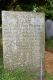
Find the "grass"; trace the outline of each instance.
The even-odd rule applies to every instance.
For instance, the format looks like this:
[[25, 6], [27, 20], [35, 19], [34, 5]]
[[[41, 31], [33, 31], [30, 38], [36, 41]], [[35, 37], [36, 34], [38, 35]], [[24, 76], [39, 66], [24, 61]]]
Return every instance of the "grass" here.
[[45, 80], [53, 80], [53, 75], [48, 74], [50, 73], [45, 72]]
[[46, 46], [45, 45], [46, 49], [47, 49], [51, 51], [53, 51], [53, 38], [49, 38], [51, 39], [47, 39], [45, 44]]
[[[2, 58], [0, 58], [0, 80], [37, 80], [34, 74], [28, 71], [22, 69], [18, 69], [10, 71], [8, 70], [4, 70], [3, 65], [2, 61], [3, 63]], [[46, 72], [45, 73], [45, 80], [53, 80], [53, 76], [49, 74]]]
[[1, 74], [3, 74], [2, 79], [3, 80], [34, 80], [34, 76], [32, 75], [33, 74], [27, 71], [25, 71], [21, 69], [17, 69], [14, 71], [5, 71]]
[[37, 80], [34, 73], [31, 72], [27, 70], [21, 69], [21, 68], [10, 71], [11, 70], [4, 70], [3, 65], [3, 60], [1, 56], [0, 61], [0, 80], [35, 80], [33, 79]]

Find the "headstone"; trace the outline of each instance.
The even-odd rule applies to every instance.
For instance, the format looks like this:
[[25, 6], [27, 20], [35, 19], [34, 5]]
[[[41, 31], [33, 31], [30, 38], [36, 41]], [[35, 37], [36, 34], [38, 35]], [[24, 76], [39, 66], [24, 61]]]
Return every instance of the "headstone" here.
[[44, 56], [45, 40], [45, 18], [44, 13], [27, 12], [22, 12], [6, 11], [2, 11], [2, 25], [3, 41], [3, 52], [4, 68], [7, 69], [13, 69], [21, 67], [21, 68], [25, 68], [27, 71], [27, 69], [35, 72], [39, 74], [36, 74], [39, 76], [39, 80], [42, 80], [43, 64], [44, 64]]
[[53, 21], [51, 19], [47, 19], [46, 22], [46, 38], [48, 38], [53, 37]]

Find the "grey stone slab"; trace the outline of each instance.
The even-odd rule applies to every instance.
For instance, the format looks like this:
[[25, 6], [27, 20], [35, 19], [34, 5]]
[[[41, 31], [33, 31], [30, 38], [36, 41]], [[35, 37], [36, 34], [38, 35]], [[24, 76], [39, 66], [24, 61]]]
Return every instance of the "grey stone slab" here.
[[47, 19], [46, 22], [46, 38], [48, 38], [53, 37], [53, 21], [51, 19]]
[[13, 69], [21, 67], [24, 68], [28, 69], [35, 72], [36, 70], [37, 72], [41, 78], [38, 80], [42, 80], [42, 75], [43, 69], [44, 59], [45, 43], [45, 17], [44, 13], [27, 12], [22, 12], [6, 11], [2, 11], [2, 25], [3, 41], [3, 54], [4, 68], [7, 69]]

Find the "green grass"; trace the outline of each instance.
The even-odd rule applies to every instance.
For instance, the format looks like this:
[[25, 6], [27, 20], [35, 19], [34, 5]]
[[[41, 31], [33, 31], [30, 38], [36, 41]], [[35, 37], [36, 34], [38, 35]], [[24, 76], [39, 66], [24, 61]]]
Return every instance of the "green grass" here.
[[[14, 70], [10, 71], [8, 70], [4, 70], [3, 65], [2, 61], [3, 63], [2, 58], [0, 58], [0, 80], [37, 80], [36, 76], [35, 75], [35, 74], [23, 69], [19, 69], [21, 68]], [[45, 80], [53, 80], [53, 76], [51, 75], [46, 72], [45, 73]]]
[[14, 70], [9, 71], [11, 70], [4, 70], [3, 65], [3, 60], [4, 59], [0, 58], [0, 80], [35, 80], [33, 79], [37, 80], [35, 76], [35, 74], [30, 71], [23, 69], [19, 68]]
[[25, 71], [21, 69], [17, 69], [13, 71], [5, 71], [1, 74], [3, 74], [2, 79], [3, 80], [34, 80], [34, 76], [32, 75], [33, 74], [27, 71]]
[[51, 38], [47, 40], [46, 41], [45, 45], [46, 49], [53, 51], [53, 38]]
[[3, 71], [1, 67], [1, 71], [2, 73], [0, 75], [0, 79], [3, 80], [34, 80], [35, 79], [35, 75], [34, 77], [33, 73], [30, 72], [25, 70], [20, 69], [12, 70], [14, 71], [4, 70], [3, 68]]
[[48, 74], [50, 73], [45, 72], [45, 79], [48, 80], [53, 80], [53, 75]]

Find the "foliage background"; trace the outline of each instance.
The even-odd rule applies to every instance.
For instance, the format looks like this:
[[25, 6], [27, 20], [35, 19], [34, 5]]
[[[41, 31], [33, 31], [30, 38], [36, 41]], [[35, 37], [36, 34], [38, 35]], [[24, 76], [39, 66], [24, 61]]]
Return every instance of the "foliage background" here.
[[53, 19], [53, 0], [0, 0], [0, 25], [1, 23], [1, 11], [4, 10], [8, 10], [21, 11], [34, 11], [41, 12], [45, 12], [46, 20], [48, 18]]

